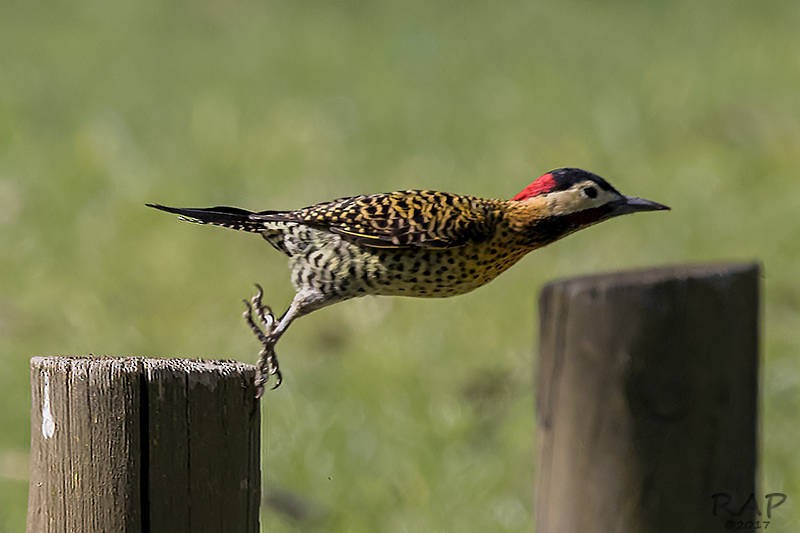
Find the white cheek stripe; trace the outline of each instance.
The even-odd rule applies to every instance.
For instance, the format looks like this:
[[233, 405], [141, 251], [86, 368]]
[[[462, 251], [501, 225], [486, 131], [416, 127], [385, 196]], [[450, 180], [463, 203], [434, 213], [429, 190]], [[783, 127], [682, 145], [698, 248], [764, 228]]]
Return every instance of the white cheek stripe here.
[[614, 194], [598, 188], [598, 195], [595, 199], [590, 199], [582, 195], [580, 191], [586, 184], [579, 184], [566, 190], [549, 193], [544, 196], [552, 213], [556, 215], [562, 215], [578, 211], [582, 209], [588, 209], [598, 207], [603, 205], [614, 199]]

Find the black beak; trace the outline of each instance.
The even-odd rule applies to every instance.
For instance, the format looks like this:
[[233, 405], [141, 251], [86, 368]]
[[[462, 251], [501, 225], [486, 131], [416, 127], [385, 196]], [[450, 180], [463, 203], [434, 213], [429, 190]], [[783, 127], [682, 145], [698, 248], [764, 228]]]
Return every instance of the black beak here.
[[665, 210], [671, 210], [668, 206], [652, 201], [636, 197], [625, 197], [619, 201], [613, 210], [613, 216], [623, 215], [636, 212]]

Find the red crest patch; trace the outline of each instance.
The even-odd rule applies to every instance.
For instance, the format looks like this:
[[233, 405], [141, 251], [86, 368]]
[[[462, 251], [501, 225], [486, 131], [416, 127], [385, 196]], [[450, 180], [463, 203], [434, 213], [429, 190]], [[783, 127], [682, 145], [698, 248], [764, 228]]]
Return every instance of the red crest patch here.
[[524, 200], [531, 197], [546, 193], [552, 190], [556, 187], [556, 183], [555, 179], [551, 173], [548, 173], [541, 176], [534, 181], [517, 194], [513, 199], [517, 201]]

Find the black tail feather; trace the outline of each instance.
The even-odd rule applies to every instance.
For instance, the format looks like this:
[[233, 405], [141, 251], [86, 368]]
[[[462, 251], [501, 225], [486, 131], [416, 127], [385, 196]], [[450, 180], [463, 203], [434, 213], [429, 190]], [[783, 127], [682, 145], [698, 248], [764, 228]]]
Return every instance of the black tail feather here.
[[147, 203], [146, 206], [167, 212], [180, 215], [180, 219], [195, 223], [216, 225], [243, 231], [258, 232], [263, 229], [263, 222], [249, 218], [256, 213], [244, 209], [226, 206], [219, 206], [207, 208], [179, 208]]

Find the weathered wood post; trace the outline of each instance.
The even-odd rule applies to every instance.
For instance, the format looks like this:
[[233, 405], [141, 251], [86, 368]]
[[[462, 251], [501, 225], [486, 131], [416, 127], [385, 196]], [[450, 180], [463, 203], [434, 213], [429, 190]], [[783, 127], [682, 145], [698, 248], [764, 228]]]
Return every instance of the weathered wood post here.
[[546, 286], [541, 295], [541, 344], [537, 378], [539, 447], [536, 505], [537, 533], [594, 532], [722, 532], [757, 518], [765, 519], [763, 503], [756, 498], [759, 317], [759, 267], [755, 264], [726, 264], [667, 268], [561, 280]]
[[258, 532], [260, 489], [260, 414], [253, 384], [254, 366], [233, 362], [171, 359], [40, 357], [31, 359], [31, 382], [32, 388], [30, 480], [27, 533], [79, 531], [84, 532]]

